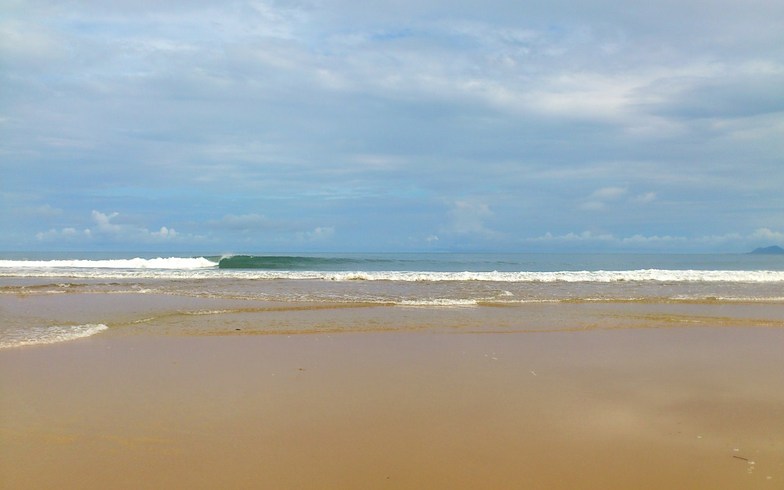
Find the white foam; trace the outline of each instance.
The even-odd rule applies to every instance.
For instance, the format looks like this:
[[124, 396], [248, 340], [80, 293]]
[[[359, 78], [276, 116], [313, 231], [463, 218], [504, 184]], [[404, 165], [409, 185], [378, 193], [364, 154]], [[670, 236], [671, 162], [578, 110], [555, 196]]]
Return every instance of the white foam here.
[[764, 302], [765, 303], [780, 303], [784, 302], [784, 296], [767, 296], [761, 297], [749, 296], [703, 295], [675, 295], [672, 299], [676, 301], [708, 301], [727, 302], [750, 303]]
[[217, 268], [217, 263], [202, 257], [189, 258], [177, 257], [144, 259], [139, 257], [130, 259], [84, 260], [48, 260], [44, 261], [28, 260], [0, 260], [0, 269], [49, 269], [141, 269], [176, 270], [189, 270], [211, 268]]
[[464, 299], [455, 299], [437, 298], [435, 299], [411, 300], [403, 300], [394, 304], [402, 306], [421, 307], [441, 306], [442, 307], [471, 307], [479, 305], [476, 300]]
[[195, 316], [200, 316], [219, 315], [224, 314], [231, 313], [236, 310], [222, 309], [216, 310], [206, 310], [190, 311], [182, 312], [186, 315]]
[[217, 263], [204, 258], [180, 258], [172, 257], [155, 259], [40, 261], [20, 261], [0, 260], [0, 277], [66, 277], [92, 279], [150, 278], [155, 279], [193, 279], [226, 278], [258, 280], [287, 280], [370, 281], [430, 282], [464, 281], [522, 283], [607, 283], [630, 282], [714, 283], [719, 282], [748, 283], [784, 283], [784, 271], [762, 270], [673, 270], [657, 269], [606, 271], [500, 272], [496, 271], [482, 272], [380, 271], [304, 271], [237, 269], [219, 269]]
[[784, 282], [784, 271], [673, 270], [646, 269], [648, 270], [609, 271], [504, 272], [434, 272], [398, 271], [315, 272], [266, 271], [257, 275], [261, 278], [278, 279], [320, 279], [342, 281], [356, 280], [379, 281], [430, 282], [461, 281], [512, 282], [552, 283], [557, 282], [575, 283], [580, 282], [596, 283], [631, 282], [746, 282], [750, 283], [773, 282]]
[[103, 324], [84, 324], [77, 325], [38, 327], [29, 327], [22, 329], [16, 329], [0, 332], [0, 348], [7, 348], [31, 345], [49, 344], [63, 342], [92, 336], [109, 328]]

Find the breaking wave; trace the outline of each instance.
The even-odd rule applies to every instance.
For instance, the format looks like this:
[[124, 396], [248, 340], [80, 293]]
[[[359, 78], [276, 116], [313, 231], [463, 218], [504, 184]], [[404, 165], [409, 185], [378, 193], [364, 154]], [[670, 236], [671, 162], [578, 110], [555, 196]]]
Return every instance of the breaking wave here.
[[240, 255], [232, 256], [145, 258], [98, 260], [0, 260], [0, 277], [60, 277], [97, 279], [128, 278], [190, 279], [223, 278], [266, 280], [388, 281], [411, 282], [482, 281], [519, 283], [613, 283], [624, 282], [707, 283], [725, 282], [742, 283], [784, 283], [784, 270], [683, 270], [661, 269], [529, 271], [475, 271], [427, 270], [425, 267], [439, 264], [396, 259], [292, 256], [261, 256]]
[[253, 269], [276, 270], [344, 270], [348, 268], [361, 269], [368, 267], [376, 268], [384, 264], [391, 264], [397, 262], [392, 260], [373, 258], [329, 257], [301, 256], [271, 256], [236, 255], [220, 257], [210, 257], [209, 259], [217, 261], [219, 269]]
[[0, 349], [31, 345], [50, 344], [68, 341], [92, 336], [109, 328], [103, 324], [83, 324], [81, 325], [71, 325], [30, 327], [7, 330], [0, 332]]
[[167, 258], [152, 258], [148, 259], [142, 258], [94, 260], [0, 260], [0, 271], [7, 271], [13, 269], [27, 270], [34, 269], [48, 270], [57, 269], [148, 269], [171, 270], [192, 270], [218, 267], [216, 262], [203, 257], [186, 258], [174, 257]]

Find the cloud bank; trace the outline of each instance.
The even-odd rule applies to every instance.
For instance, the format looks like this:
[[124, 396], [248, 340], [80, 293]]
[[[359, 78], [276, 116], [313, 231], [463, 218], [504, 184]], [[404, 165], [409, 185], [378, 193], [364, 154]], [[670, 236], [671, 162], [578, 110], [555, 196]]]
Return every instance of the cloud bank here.
[[517, 250], [566, 248], [734, 251], [778, 241], [784, 225], [784, 138], [784, 3], [770, 0], [630, 2], [620, 9], [613, 2], [478, 2], [411, 1], [362, 3], [334, 1], [59, 2], [8, 2], [0, 19], [0, 169], [4, 174], [0, 187], [0, 249], [54, 248], [67, 241], [88, 248], [296, 250]]

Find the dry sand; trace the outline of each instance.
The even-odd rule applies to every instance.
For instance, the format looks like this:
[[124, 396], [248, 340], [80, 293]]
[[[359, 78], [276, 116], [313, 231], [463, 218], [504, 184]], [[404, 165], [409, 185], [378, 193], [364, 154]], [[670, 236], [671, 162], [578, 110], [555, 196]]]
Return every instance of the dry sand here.
[[642, 328], [578, 332], [478, 333], [419, 331], [329, 334], [176, 336], [105, 334], [61, 344], [0, 350], [0, 480], [3, 488], [349, 488], [521, 488], [540, 489], [783, 488], [784, 476], [784, 329], [722, 326], [689, 328]]

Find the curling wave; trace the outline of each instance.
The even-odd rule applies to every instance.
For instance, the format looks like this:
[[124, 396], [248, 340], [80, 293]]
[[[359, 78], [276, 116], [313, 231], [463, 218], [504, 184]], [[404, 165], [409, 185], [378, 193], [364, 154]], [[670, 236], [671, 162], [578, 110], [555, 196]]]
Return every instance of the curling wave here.
[[[409, 282], [442, 282], [446, 281], [528, 283], [610, 283], [633, 282], [688, 283], [784, 283], [784, 270], [718, 270], [649, 268], [629, 270], [487, 271], [427, 270], [427, 265], [444, 266], [435, 262], [424, 263], [414, 260], [374, 258], [285, 256], [259, 256], [239, 255], [231, 256], [144, 258], [101, 260], [0, 260], [0, 277], [60, 277], [98, 279], [146, 278], [157, 279], [192, 279], [225, 278], [264, 280], [386, 281]], [[447, 262], [448, 267], [455, 265]]]

